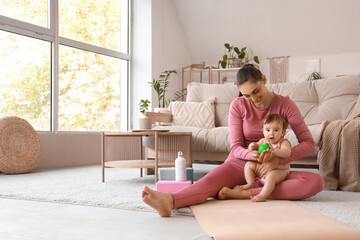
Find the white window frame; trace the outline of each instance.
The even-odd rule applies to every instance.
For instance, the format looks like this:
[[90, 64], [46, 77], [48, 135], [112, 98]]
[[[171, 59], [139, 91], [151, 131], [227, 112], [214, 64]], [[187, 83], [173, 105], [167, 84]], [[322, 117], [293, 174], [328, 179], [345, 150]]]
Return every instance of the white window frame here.
[[128, 0], [128, 6], [125, 10], [128, 18], [127, 23], [127, 27], [128, 31], [126, 40], [128, 48], [126, 53], [93, 45], [59, 36], [59, 21], [58, 0], [48, 0], [48, 24], [49, 28], [0, 15], [0, 30], [2, 30], [29, 37], [50, 42], [52, 46], [51, 87], [51, 103], [51, 116], [50, 131], [54, 132], [58, 132], [58, 126], [59, 118], [58, 114], [59, 108], [59, 45], [62, 45], [95, 53], [127, 61], [127, 77], [126, 81], [121, 82], [121, 101], [122, 105], [121, 110], [121, 130], [127, 130], [130, 124], [129, 121], [130, 117], [129, 110], [129, 93], [130, 65], [131, 61], [130, 46], [130, 23], [131, 19], [130, 12], [131, 1]]

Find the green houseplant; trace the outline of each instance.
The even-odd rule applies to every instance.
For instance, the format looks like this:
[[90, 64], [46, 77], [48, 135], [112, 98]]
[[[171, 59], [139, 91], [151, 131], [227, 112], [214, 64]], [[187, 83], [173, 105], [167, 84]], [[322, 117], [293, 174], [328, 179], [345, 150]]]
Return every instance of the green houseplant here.
[[169, 79], [172, 74], [176, 74], [178, 73], [174, 70], [166, 70], [160, 74], [159, 79], [156, 79], [154, 78], [151, 83], [150, 81], [149, 83], [154, 89], [157, 94], [158, 102], [158, 106], [159, 108], [163, 108], [167, 107], [170, 101], [167, 101], [165, 98], [166, 91], [168, 86], [169, 86]]
[[245, 47], [241, 48], [241, 51], [238, 47], [228, 44], [230, 43], [225, 43], [224, 45], [225, 49], [225, 53], [222, 58], [222, 60], [219, 60], [218, 64], [218, 68], [220, 65], [222, 68], [226, 68], [227, 66], [232, 67], [240, 67], [244, 64], [249, 63], [252, 59], [255, 63], [259, 64], [260, 63], [258, 57], [259, 56], [254, 56], [253, 51], [251, 48], [247, 49], [247, 47]]
[[140, 109], [139, 109], [141, 113], [143, 113], [148, 110], [149, 104], [151, 103], [148, 99], [142, 100], [144, 99], [141, 99], [139, 105]]
[[315, 80], [324, 79], [325, 77], [321, 72], [317, 72], [316, 71], [312, 72], [306, 76], [306, 81], [311, 81]]
[[143, 116], [143, 113], [148, 110], [149, 106], [150, 102], [151, 103], [148, 99], [142, 100], [144, 99], [141, 99], [139, 105], [139, 110], [142, 116], [138, 118], [139, 129], [151, 129], [152, 124], [151, 119], [147, 118]]

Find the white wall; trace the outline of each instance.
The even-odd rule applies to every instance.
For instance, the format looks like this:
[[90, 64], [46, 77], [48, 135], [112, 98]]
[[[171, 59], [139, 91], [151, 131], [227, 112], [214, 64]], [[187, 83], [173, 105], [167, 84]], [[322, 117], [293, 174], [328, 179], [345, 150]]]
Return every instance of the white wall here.
[[[180, 21], [174, 0], [152, 0], [152, 78], [158, 78], [161, 72], [167, 70], [176, 70], [178, 73], [170, 78], [170, 83], [167, 94], [166, 99], [173, 97], [174, 92], [182, 88], [180, 83], [182, 67], [191, 64], [192, 55], [185, 35], [184, 27]], [[154, 90], [152, 93], [152, 106], [157, 108], [157, 96]]]
[[[315, 55], [311, 56], [295, 57], [289, 57], [289, 82], [298, 81], [304, 81], [307, 75], [306, 70], [306, 64], [307, 60], [320, 59], [320, 71], [324, 76], [326, 78], [335, 77], [341, 75], [345, 75], [356, 74], [360, 73], [360, 51], [356, 52], [333, 54]], [[260, 67], [262, 71], [265, 75], [269, 76], [269, 60], [265, 59], [266, 60], [262, 60]]]
[[255, 55], [259, 55], [262, 70], [266, 73], [268, 70], [266, 57], [290, 56], [290, 81], [298, 80], [305, 73], [306, 59], [321, 58], [321, 71], [328, 77], [340, 74], [360, 73], [360, 1], [356, 0], [262, 0], [253, 1], [247, 0], [174, 0], [181, 22], [184, 27], [187, 41], [190, 48], [192, 59], [191, 63], [197, 63], [204, 59], [207, 64], [216, 66], [224, 51], [223, 43], [227, 42], [241, 47], [245, 46], [253, 48]]
[[269, 74], [268, 57], [283, 56], [289, 56], [289, 77], [290, 81], [304, 80], [305, 74], [306, 60], [320, 58], [320, 69], [323, 74], [328, 77], [345, 74], [351, 74], [360, 72], [360, 29], [358, 25], [360, 21], [360, 0], [260, 0], [254, 1], [242, 0], [136, 0], [133, 3], [133, 65], [132, 78], [133, 82], [131, 107], [133, 111], [132, 122], [136, 123], [139, 99], [148, 98], [152, 101], [152, 108], [157, 106], [157, 95], [149, 86], [148, 82], [158, 77], [163, 70], [175, 70], [179, 73], [171, 78], [167, 98], [173, 97], [174, 92], [181, 89], [181, 69], [185, 66], [203, 61], [208, 65], [216, 66], [224, 51], [223, 43], [228, 42], [240, 47], [244, 46], [251, 47], [261, 60], [261, 69], [265, 74]]
[[294, 57], [328, 54], [337, 54], [347, 52], [360, 51], [360, 30], [359, 26], [360, 20], [360, 1], [356, 0], [262, 0], [253, 1], [247, 0], [174, 0], [184, 27], [194, 61], [200, 61], [205, 57], [207, 62], [217, 63], [224, 51], [223, 45], [226, 41], [239, 46], [247, 46], [253, 48], [256, 54], [262, 59], [269, 57], [287, 55]]
[[152, 0], [134, 0], [132, 6], [132, 18], [131, 23], [132, 27], [131, 32], [132, 30], [131, 54], [132, 54], [130, 84], [130, 112], [131, 117], [130, 122], [130, 129], [139, 127], [137, 119], [141, 115], [139, 111], [139, 105], [140, 99], [149, 99], [151, 102], [151, 89], [148, 83], [151, 81], [152, 71], [152, 38], [151, 40], [152, 32], [152, 18], [151, 14], [152, 4]]
[[290, 81], [294, 81], [299, 80], [298, 76], [302, 76], [305, 71], [306, 64], [306, 60], [311, 59], [315, 59], [320, 58], [320, 71], [327, 77], [334, 77], [338, 75], [342, 75], [355, 74], [360, 73], [360, 51], [353, 52], [334, 54], [330, 54], [318, 55], [303, 57], [298, 57], [290, 58]]
[[132, 112], [131, 117], [132, 128], [138, 127], [137, 118], [139, 117], [138, 106], [140, 99], [149, 99], [151, 102], [150, 110], [158, 106], [157, 95], [148, 82], [154, 78], [158, 79], [159, 75], [166, 70], [176, 70], [179, 74], [173, 75], [169, 78], [170, 83], [166, 95], [166, 99], [172, 98], [175, 92], [179, 90], [181, 85], [181, 71], [183, 66], [188, 65], [191, 61], [191, 55], [183, 26], [180, 21], [176, 7], [173, 0], [133, 0], [132, 39], [132, 74], [131, 101], [130, 108]]

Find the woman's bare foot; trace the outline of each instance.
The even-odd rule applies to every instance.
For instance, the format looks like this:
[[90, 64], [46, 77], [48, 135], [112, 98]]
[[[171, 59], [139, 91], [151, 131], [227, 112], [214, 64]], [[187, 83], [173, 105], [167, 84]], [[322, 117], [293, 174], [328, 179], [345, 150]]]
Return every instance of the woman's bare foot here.
[[165, 193], [153, 190], [146, 186], [143, 187], [142, 196], [143, 202], [144, 202], [156, 210], [161, 217], [169, 217], [171, 214], [173, 207], [173, 198], [171, 194], [167, 193]]
[[262, 202], [266, 201], [266, 197], [262, 195], [259, 194], [253, 197], [251, 197], [251, 201], [254, 202]]
[[240, 186], [237, 186], [232, 189], [225, 187], [224, 187], [220, 190], [218, 194], [218, 198], [222, 200], [227, 199], [249, 199], [250, 197], [250, 190], [243, 190], [238, 187]]

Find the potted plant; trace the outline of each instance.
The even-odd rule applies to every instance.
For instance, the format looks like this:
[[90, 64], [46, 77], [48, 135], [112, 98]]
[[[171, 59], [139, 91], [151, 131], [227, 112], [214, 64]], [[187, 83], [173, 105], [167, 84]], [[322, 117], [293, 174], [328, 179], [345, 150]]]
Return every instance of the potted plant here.
[[160, 74], [159, 79], [156, 79], [154, 78], [151, 83], [150, 81], [149, 83], [154, 89], [157, 94], [158, 102], [158, 108], [166, 108], [168, 105], [170, 101], [166, 100], [165, 96], [167, 89], [167, 88], [169, 85], [169, 79], [172, 74], [176, 74], [178, 73], [174, 70], [166, 70]]
[[311, 81], [316, 80], [323, 79], [326, 77], [320, 72], [315, 71], [313, 72], [312, 72], [306, 76], [306, 81]]
[[148, 110], [149, 104], [151, 103], [148, 99], [142, 100], [144, 99], [141, 99], [139, 104], [140, 108], [140, 112], [142, 115], [143, 116], [139, 118], [139, 129], [151, 129], [152, 125], [151, 119], [147, 118], [144, 116], [143, 115], [144, 112]]
[[141, 99], [139, 104], [140, 108], [141, 109], [139, 109], [142, 114], [146, 111], [148, 110], [149, 104], [151, 103], [148, 99], [142, 100], [144, 99]]
[[219, 60], [218, 64], [218, 68], [220, 66], [225, 69], [228, 65], [229, 68], [234, 67], [240, 67], [245, 64], [251, 61], [252, 59], [255, 63], [259, 64], [260, 63], [258, 57], [253, 55], [253, 51], [251, 48], [247, 49], [247, 47], [243, 47], [240, 51], [239, 48], [228, 43], [224, 44], [225, 49], [225, 53], [222, 58], [222, 60]]

